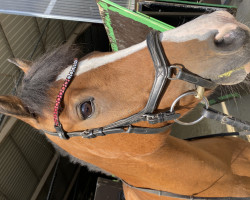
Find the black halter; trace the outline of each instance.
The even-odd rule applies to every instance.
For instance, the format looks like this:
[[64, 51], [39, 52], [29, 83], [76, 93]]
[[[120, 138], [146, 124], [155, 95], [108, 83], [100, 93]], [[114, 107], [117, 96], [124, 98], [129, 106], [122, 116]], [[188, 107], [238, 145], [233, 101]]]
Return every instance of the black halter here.
[[[155, 73], [155, 78], [148, 101], [144, 109], [137, 113], [126, 118], [117, 121], [106, 126], [83, 131], [71, 132], [66, 132], [63, 128], [61, 122], [60, 124], [59, 115], [60, 105], [65, 91], [72, 80], [78, 64], [77, 60], [75, 59], [73, 66], [62, 87], [57, 98], [54, 113], [54, 120], [56, 132], [52, 132], [44, 131], [54, 136], [58, 136], [63, 139], [68, 139], [71, 137], [80, 136], [84, 138], [94, 138], [98, 136], [104, 136], [109, 134], [120, 133], [154, 134], [163, 132], [170, 128], [170, 124], [157, 128], [153, 128], [133, 126], [132, 124], [142, 121], [146, 121], [151, 124], [155, 124], [172, 120], [175, 120], [180, 117], [180, 113], [175, 113], [174, 110], [168, 111], [166, 112], [154, 113], [167, 82], [167, 80], [175, 80], [177, 79], [186, 81], [205, 88], [212, 89], [218, 86], [213, 82], [199, 76], [183, 70], [177, 66], [171, 66], [166, 57], [160, 41], [158, 32], [152, 30], [147, 37], [147, 45], [154, 63]], [[205, 108], [203, 114], [203, 116], [236, 126], [244, 130], [250, 130], [250, 123], [244, 122], [213, 110]], [[172, 71], [175, 67], [177, 71], [176, 77], [172, 77]]]
[[[172, 120], [178, 119], [181, 115], [172, 111], [154, 113], [161, 97], [163, 91], [166, 85], [167, 80], [173, 80], [178, 79], [186, 81], [205, 88], [212, 89], [216, 87], [215, 83], [211, 81], [190, 73], [184, 71], [180, 68], [176, 66], [170, 66], [170, 65], [166, 57], [159, 39], [158, 32], [152, 30], [147, 37], [147, 43], [155, 68], [155, 78], [148, 101], [144, 109], [133, 115], [115, 122], [106, 126], [98, 128], [76, 132], [68, 132], [64, 131], [59, 119], [59, 112], [60, 106], [64, 93], [66, 90], [72, 79], [77, 67], [77, 61], [75, 60], [70, 73], [65, 82], [57, 98], [54, 115], [55, 126], [56, 132], [43, 131], [51, 135], [58, 136], [63, 139], [67, 139], [76, 136], [81, 136], [84, 138], [93, 138], [99, 136], [104, 136], [109, 134], [120, 133], [154, 134], [166, 131], [171, 126], [168, 125], [157, 128], [139, 127], [131, 125], [141, 121], [146, 121], [151, 124], [155, 124]], [[142, 188], [133, 186], [122, 180], [124, 184], [126, 184], [130, 187], [141, 191], [168, 197], [183, 199], [208, 200], [245, 200], [250, 198], [248, 197], [201, 197], [182, 195], [165, 191], [156, 190], [148, 188]], [[204, 109], [203, 116], [213, 119], [241, 128], [241, 129], [250, 131], [250, 122], [243, 122], [237, 119], [215, 111], [209, 108], [210, 109]], [[215, 135], [204, 136], [190, 139], [204, 138], [216, 136], [225, 136], [228, 134], [217, 134]], [[177, 74], [173, 79], [172, 74], [172, 68], [177, 68]], [[241, 133], [237, 132], [232, 135], [245, 135], [250, 132], [245, 132]]]
[[172, 72], [173, 68], [177, 68], [176, 66], [170, 66], [170, 65], [166, 57], [159, 39], [158, 32], [152, 31], [147, 38], [147, 45], [154, 63], [155, 71], [155, 78], [150, 94], [148, 101], [144, 109], [137, 113], [133, 115], [123, 119], [117, 121], [106, 126], [98, 128], [76, 132], [72, 132], [68, 133], [64, 131], [59, 119], [59, 110], [61, 101], [67, 85], [69, 85], [74, 73], [76, 70], [76, 64], [74, 64], [72, 68], [70, 77], [65, 80], [66, 84], [63, 85], [63, 91], [61, 88], [59, 96], [56, 103], [54, 116], [55, 122], [55, 128], [57, 132], [52, 132], [44, 131], [49, 134], [57, 136], [61, 138], [66, 139], [76, 136], [81, 136], [84, 138], [94, 138], [94, 137], [117, 133], [128, 133], [147, 134], [151, 134], [160, 133], [165, 131], [171, 126], [169, 125], [164, 126], [157, 128], [153, 128], [133, 126], [132, 124], [142, 121], [147, 121], [151, 124], [155, 124], [172, 120], [179, 118], [180, 114], [168, 111], [166, 112], [154, 113], [157, 106], [160, 98], [166, 85], [167, 80], [178, 79], [182, 80], [204, 87], [211, 89], [216, 87], [215, 83], [211, 81], [190, 73], [185, 72], [178, 67], [178, 72], [175, 78], [172, 78]]

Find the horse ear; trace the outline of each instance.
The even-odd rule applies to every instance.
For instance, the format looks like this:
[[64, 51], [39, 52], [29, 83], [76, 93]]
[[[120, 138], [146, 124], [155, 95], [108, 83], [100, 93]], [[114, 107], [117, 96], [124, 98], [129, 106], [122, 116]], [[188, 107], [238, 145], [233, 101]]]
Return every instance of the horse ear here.
[[32, 62], [27, 60], [23, 60], [16, 58], [12, 58], [7, 60], [9, 61], [9, 62], [14, 64], [19, 67], [19, 68], [23, 70], [24, 73], [27, 73], [30, 68], [32, 64]]
[[17, 118], [27, 123], [36, 128], [38, 123], [37, 122], [36, 118], [30, 113], [19, 98], [14, 96], [0, 96], [0, 113]]

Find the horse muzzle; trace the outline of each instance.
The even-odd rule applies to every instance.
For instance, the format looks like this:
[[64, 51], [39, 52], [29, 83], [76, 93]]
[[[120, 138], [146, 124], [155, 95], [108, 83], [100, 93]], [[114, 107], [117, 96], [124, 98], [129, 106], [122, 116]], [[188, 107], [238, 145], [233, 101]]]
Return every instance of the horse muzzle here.
[[223, 51], [235, 51], [243, 47], [247, 44], [249, 43], [249, 34], [248, 30], [243, 29], [240, 27], [236, 27], [235, 29], [235, 24], [228, 24], [228, 26], [225, 26], [218, 30], [219, 31], [215, 38], [214, 42], [216, 47], [220, 50]]

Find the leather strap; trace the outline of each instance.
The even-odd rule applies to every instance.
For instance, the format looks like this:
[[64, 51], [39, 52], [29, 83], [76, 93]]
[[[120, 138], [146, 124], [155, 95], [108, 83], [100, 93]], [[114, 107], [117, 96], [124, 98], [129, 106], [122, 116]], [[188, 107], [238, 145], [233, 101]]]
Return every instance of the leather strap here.
[[141, 116], [147, 113], [147, 114], [151, 114], [155, 109], [158, 103], [159, 98], [162, 92], [167, 80], [167, 67], [169, 67], [169, 63], [164, 54], [161, 43], [159, 39], [159, 35], [157, 31], [152, 31], [148, 34], [147, 39], [147, 44], [154, 64], [155, 72], [155, 77], [154, 81], [149, 97], [148, 101], [146, 105], [143, 110], [140, 111], [140, 112], [123, 119], [117, 121], [111, 124], [106, 126], [105, 128], [110, 128], [122, 126], [125, 126], [141, 121]]
[[[195, 74], [193, 74], [190, 72], [186, 72], [179, 67], [177, 66], [170, 66], [170, 68], [168, 68], [168, 78], [172, 80], [178, 79], [181, 80], [197, 85], [208, 89], [213, 89], [218, 86], [217, 85], [216, 83], [211, 81], [207, 79], [205, 79]], [[173, 78], [171, 77], [173, 68], [177, 69], [177, 75]]]
[[242, 121], [234, 117], [226, 115], [226, 114], [219, 112], [211, 108], [205, 109], [207, 108], [203, 108], [202, 115], [207, 118], [216, 120], [222, 123], [223, 124], [227, 124], [240, 129], [243, 130], [250, 131], [250, 122], [244, 121]]
[[164, 122], [169, 121], [176, 119], [180, 117], [180, 114], [179, 113], [165, 112], [160, 112], [162, 113], [150, 114], [146, 114], [142, 115], [141, 121], [147, 121], [151, 124], [155, 124]]
[[249, 200], [249, 197], [200, 197], [189, 195], [183, 195], [166, 191], [152, 189], [146, 188], [136, 187], [129, 184], [123, 180], [122, 181], [123, 183], [127, 185], [131, 188], [145, 192], [153, 194], [160, 196], [170, 197], [173, 198], [187, 200]]
[[[110, 128], [109, 129], [99, 128], [88, 130], [83, 131], [79, 132], [71, 132], [67, 133], [67, 137], [69, 138], [77, 136], [80, 136], [84, 138], [94, 138], [98, 136], [103, 136], [111, 134], [120, 133], [127, 133], [146, 134], [155, 134], [164, 132], [170, 128], [171, 126], [171, 124], [157, 128], [148, 128], [133, 126], [132, 125], [124, 127]], [[52, 132], [44, 130], [41, 130], [46, 133], [54, 136], [58, 136], [58, 133], [56, 132]]]
[[239, 132], [228, 132], [224, 133], [212, 134], [199, 136], [188, 138], [183, 139], [185, 140], [189, 140], [187, 141], [202, 139], [217, 137], [235, 136], [245, 136], [250, 135], [250, 131], [243, 131]]

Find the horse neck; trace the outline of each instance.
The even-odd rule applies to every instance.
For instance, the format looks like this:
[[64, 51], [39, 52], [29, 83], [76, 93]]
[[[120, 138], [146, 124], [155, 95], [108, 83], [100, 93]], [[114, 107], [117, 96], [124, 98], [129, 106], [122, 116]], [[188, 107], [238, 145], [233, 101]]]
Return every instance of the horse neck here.
[[[176, 186], [176, 180], [183, 180], [183, 178], [189, 179], [186, 174], [179, 173], [180, 169], [179, 166], [183, 166], [183, 160], [186, 160], [187, 151], [189, 155], [195, 155], [198, 153], [193, 148], [184, 141], [179, 140], [169, 135], [171, 130], [169, 129], [168, 131], [163, 133], [150, 135], [132, 134], [116, 134], [99, 137], [92, 139], [84, 139], [80, 137], [71, 138], [70, 140], [66, 141], [50, 136], [48, 136], [51, 140], [64, 149], [70, 154], [79, 159], [90, 163], [97, 166], [114, 175], [124, 180], [132, 185], [143, 187], [148, 187], [165, 190], [176, 191], [175, 184]], [[148, 123], [138, 123], [138, 126], [148, 127]], [[186, 162], [185, 167], [193, 167], [191, 162]], [[185, 109], [178, 112], [185, 112]], [[199, 159], [203, 158], [199, 155]], [[179, 160], [175, 160], [177, 156]], [[183, 172], [186, 172], [183, 167]], [[169, 189], [166, 189], [166, 184]], [[161, 177], [159, 182], [159, 176]], [[189, 192], [187, 189], [185, 192]]]
[[[59, 141], [59, 145], [72, 155], [80, 159], [95, 165], [135, 186], [148, 188], [152, 188], [179, 193], [188, 194], [195, 190], [200, 191], [207, 186], [202, 183], [198, 186], [185, 184], [185, 187], [176, 187], [176, 185], [181, 185], [185, 182], [192, 179], [194, 184], [199, 180], [201, 175], [197, 172], [202, 168], [202, 176], [205, 175], [210, 178], [214, 170], [220, 171], [223, 166], [218, 165], [210, 159], [206, 152], [201, 151], [191, 144], [185, 141], [170, 136], [169, 132], [153, 135], [117, 134], [89, 140], [77, 137], [65, 142], [59, 139], [54, 139], [55, 142]], [[215, 165], [214, 169], [210, 167]], [[211, 180], [215, 180], [213, 176]]]

